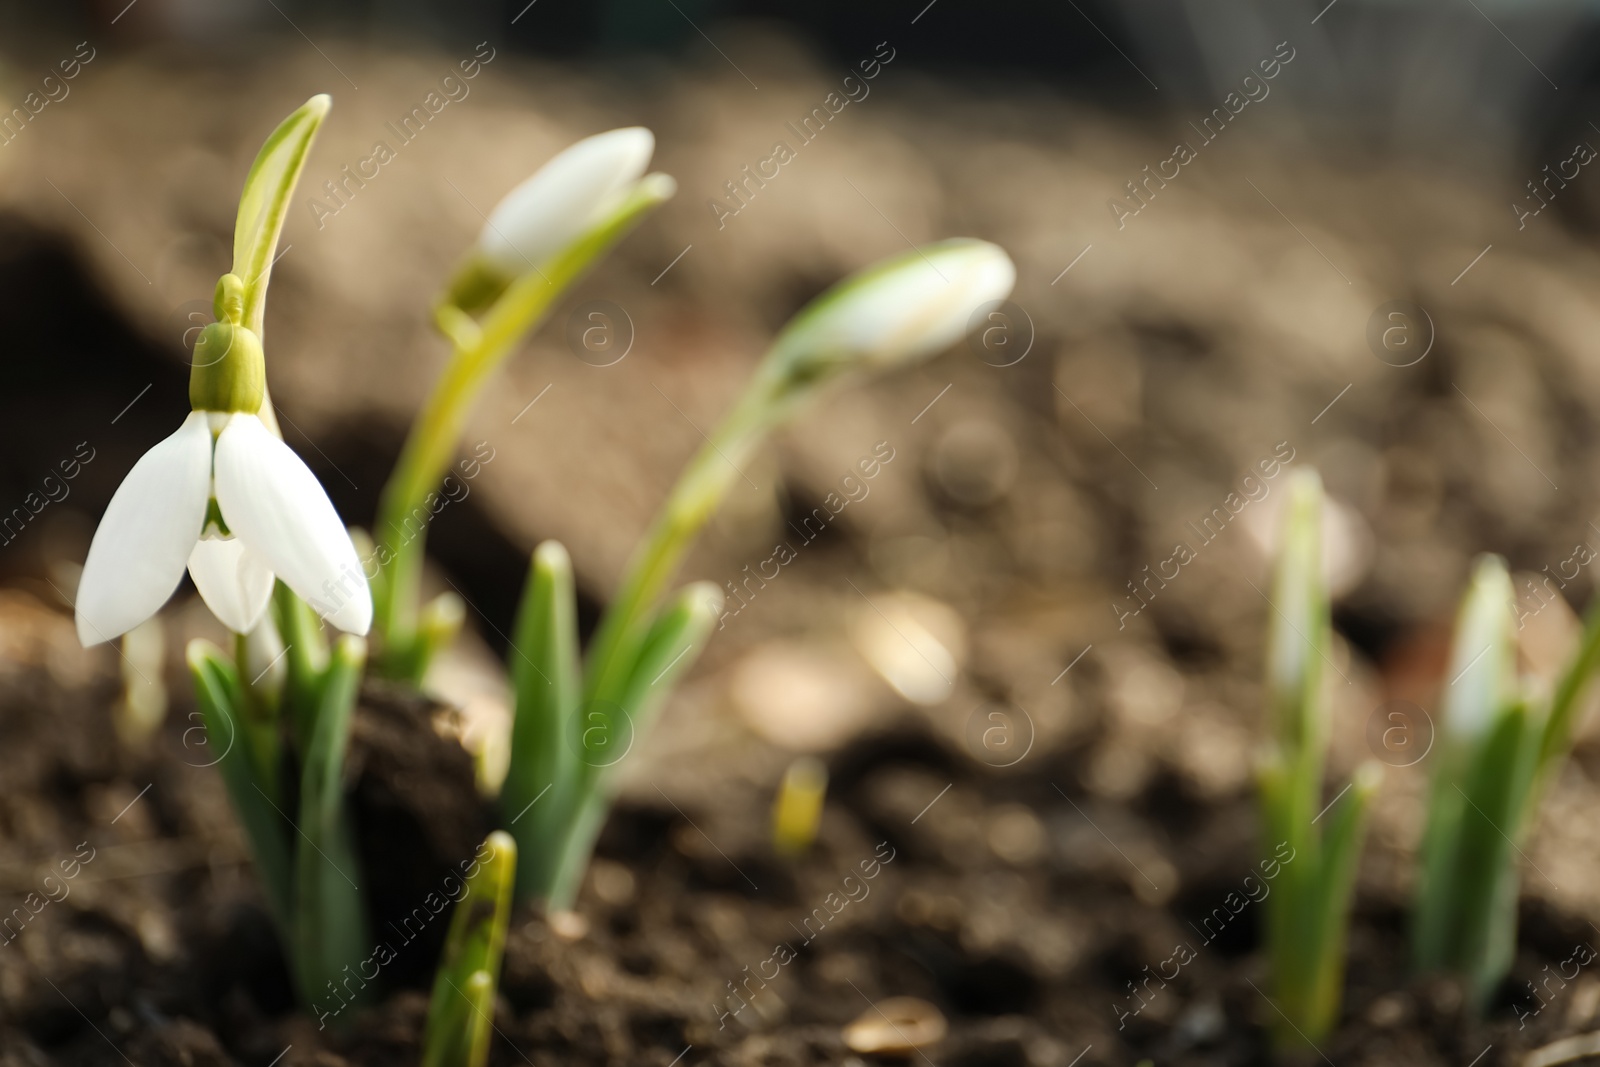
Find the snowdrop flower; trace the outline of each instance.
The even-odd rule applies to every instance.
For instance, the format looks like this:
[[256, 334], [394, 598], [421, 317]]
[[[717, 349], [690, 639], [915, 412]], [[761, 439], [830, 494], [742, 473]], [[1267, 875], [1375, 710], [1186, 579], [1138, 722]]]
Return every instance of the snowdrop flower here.
[[514, 278], [530, 272], [603, 219], [644, 174], [654, 149], [654, 135], [644, 127], [626, 127], [591, 136], [566, 148], [505, 196], [487, 219], [477, 246], [484, 262], [503, 277]]
[[986, 304], [1007, 298], [1015, 281], [1015, 267], [1003, 249], [986, 241], [956, 237], [882, 261], [842, 281], [802, 312], [777, 343], [786, 350], [840, 362], [860, 362], [879, 369], [935, 355], [967, 334], [973, 313]]
[[258, 415], [264, 398], [264, 358], [258, 337], [242, 324], [242, 282], [230, 273], [219, 282], [216, 304], [220, 321], [206, 327], [196, 344], [190, 382], [191, 413], [176, 432], [150, 449], [132, 468], [113, 497], [94, 536], [81, 577], [76, 604], [77, 633], [86, 648], [121, 635], [155, 613], [174, 592], [186, 567], [210, 610], [234, 632], [249, 633], [264, 616], [276, 576], [339, 629], [365, 635], [371, 624], [372, 602], [354, 546], [323, 488], [298, 456], [262, 423]]

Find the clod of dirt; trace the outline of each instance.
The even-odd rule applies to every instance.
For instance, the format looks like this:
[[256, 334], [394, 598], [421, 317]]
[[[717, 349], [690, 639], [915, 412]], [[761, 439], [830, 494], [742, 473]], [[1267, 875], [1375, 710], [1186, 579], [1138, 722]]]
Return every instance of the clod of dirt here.
[[843, 1041], [853, 1051], [865, 1054], [907, 1054], [940, 1041], [947, 1033], [947, 1024], [943, 1015], [934, 1005], [919, 998], [902, 996], [888, 998], [879, 1002], [845, 1027], [842, 1032]]

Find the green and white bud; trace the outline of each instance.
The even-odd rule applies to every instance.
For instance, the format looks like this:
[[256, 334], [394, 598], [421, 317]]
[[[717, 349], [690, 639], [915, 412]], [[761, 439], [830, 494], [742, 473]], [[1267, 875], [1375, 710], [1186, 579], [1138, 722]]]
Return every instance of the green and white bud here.
[[1445, 737], [1469, 743], [1485, 735], [1501, 715], [1510, 709], [1516, 694], [1513, 605], [1515, 601], [1514, 588], [1504, 560], [1496, 555], [1483, 555], [1476, 563], [1469, 588], [1460, 609], [1443, 695]]
[[1289, 482], [1271, 603], [1267, 661], [1267, 693], [1274, 735], [1290, 752], [1299, 752], [1306, 743], [1317, 743], [1323, 733], [1320, 688], [1327, 643], [1328, 600], [1323, 575], [1322, 524], [1323, 487], [1318, 473], [1310, 468], [1294, 471]]
[[990, 242], [955, 237], [881, 261], [845, 279], [808, 305], [792, 320], [774, 344], [772, 363], [788, 388], [802, 387], [849, 368], [882, 369], [916, 362], [941, 352], [967, 334], [974, 312], [985, 305], [1008, 297], [1016, 279], [1015, 267], [1004, 250]]
[[257, 335], [243, 324], [244, 294], [242, 280], [230, 272], [219, 279], [214, 302], [217, 320], [202, 329], [194, 349], [189, 390], [192, 409], [197, 411], [256, 414], [260, 411], [265, 393], [265, 368], [263, 348]]

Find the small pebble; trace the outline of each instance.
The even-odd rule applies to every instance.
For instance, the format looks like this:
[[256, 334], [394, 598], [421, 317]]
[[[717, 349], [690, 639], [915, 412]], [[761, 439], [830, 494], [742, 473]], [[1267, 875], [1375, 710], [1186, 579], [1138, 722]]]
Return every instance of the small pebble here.
[[609, 905], [621, 907], [632, 902], [636, 889], [636, 881], [631, 871], [621, 864], [597, 858], [591, 865], [590, 875], [596, 896]]
[[1005, 805], [994, 812], [989, 821], [987, 831], [988, 844], [996, 856], [1008, 863], [1019, 866], [1026, 866], [1036, 861], [1044, 850], [1046, 836], [1039, 820], [1030, 809], [1021, 805]]
[[548, 922], [551, 932], [561, 939], [568, 941], [579, 941], [587, 935], [589, 928], [588, 921], [576, 911], [555, 911], [548, 916]]
[[841, 1034], [846, 1046], [856, 1052], [866, 1054], [907, 1054], [938, 1042], [947, 1033], [947, 1023], [939, 1008], [920, 998], [900, 996], [883, 999], [844, 1028]]
[[1379, 997], [1370, 1003], [1365, 1014], [1367, 1020], [1372, 1026], [1383, 1029], [1393, 1028], [1403, 1022], [1409, 1013], [1409, 1003], [1403, 994], [1391, 993]]

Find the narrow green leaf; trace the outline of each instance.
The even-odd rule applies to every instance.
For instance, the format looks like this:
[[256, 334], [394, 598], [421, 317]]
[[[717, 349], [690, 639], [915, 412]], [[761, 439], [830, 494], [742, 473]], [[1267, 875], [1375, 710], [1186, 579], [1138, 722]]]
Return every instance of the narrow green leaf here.
[[321, 702], [303, 757], [297, 851], [294, 955], [303, 995], [308, 1002], [324, 994], [325, 984], [363, 1001], [366, 981], [356, 974], [356, 988], [350, 986], [348, 968], [354, 968], [368, 949], [366, 913], [358, 879], [362, 876], [344, 804], [344, 765], [365, 655], [365, 641], [346, 634], [337, 644], [323, 685]]
[[709, 639], [723, 606], [723, 592], [712, 582], [695, 582], [681, 590], [667, 604], [650, 629], [631, 672], [622, 705], [632, 720], [632, 733], [636, 740], [647, 733], [657, 711], [677, 681], [697, 660]]
[[675, 682], [695, 662], [704, 647], [721, 612], [724, 595], [710, 582], [698, 582], [684, 588], [666, 604], [647, 632], [629, 672], [618, 703], [595, 701], [585, 705], [584, 728], [604, 740], [599, 752], [580, 742], [579, 751], [595, 754], [579, 762], [575, 809], [564, 816], [568, 827], [547, 898], [552, 911], [571, 907], [610, 802], [610, 783], [615, 765], [647, 734], [657, 710]]
[[314, 138], [331, 107], [331, 97], [319, 93], [286, 118], [266, 140], [251, 167], [243, 186], [235, 230], [232, 271], [244, 284], [244, 324], [261, 337], [264, 303], [275, 251], [289, 204]]
[[1562, 676], [1552, 698], [1541, 749], [1541, 774], [1547, 776], [1553, 766], [1565, 756], [1570, 746], [1574, 720], [1580, 708], [1580, 701], [1592, 676], [1600, 665], [1600, 597], [1596, 597], [1586, 614], [1580, 645]]
[[204, 726], [205, 744], [189, 745], [189, 731], [184, 735], [187, 750], [205, 757], [195, 759], [202, 766], [216, 765], [222, 776], [237, 815], [247, 835], [272, 913], [284, 933], [290, 929], [291, 903], [291, 863], [284, 817], [274, 809], [262, 785], [273, 786], [259, 781], [241, 706], [244, 697], [234, 666], [211, 643], [196, 639], [187, 647], [186, 656]]
[[476, 870], [467, 876], [464, 893], [455, 908], [434, 983], [421, 1067], [481, 1067], [487, 1054], [487, 1034], [491, 1024], [494, 992], [508, 932], [511, 899], [517, 864], [517, 844], [505, 831], [494, 831], [479, 849]]
[[578, 761], [573, 734], [577, 719], [580, 682], [574, 584], [570, 559], [562, 544], [548, 540], [535, 551], [508, 657], [515, 697], [509, 769], [500, 796], [502, 820], [519, 842], [518, 896], [525, 897], [548, 893], [570, 809], [570, 796]]
[[1544, 719], [1524, 704], [1509, 704], [1474, 753], [1473, 763], [1461, 784], [1464, 798], [1454, 875], [1459, 886], [1457, 923], [1452, 966], [1467, 976], [1474, 1009], [1482, 1010], [1497, 985], [1508, 973], [1515, 947], [1516, 900], [1520, 884], [1518, 842], [1523, 836], [1524, 817], [1543, 737]]
[[1317, 923], [1316, 940], [1309, 953], [1313, 966], [1307, 998], [1305, 1034], [1312, 1042], [1320, 1042], [1336, 1025], [1342, 995], [1351, 902], [1368, 812], [1382, 778], [1381, 766], [1370, 761], [1358, 767], [1348, 791], [1326, 813], [1327, 822], [1322, 841], [1320, 869], [1313, 906]]

